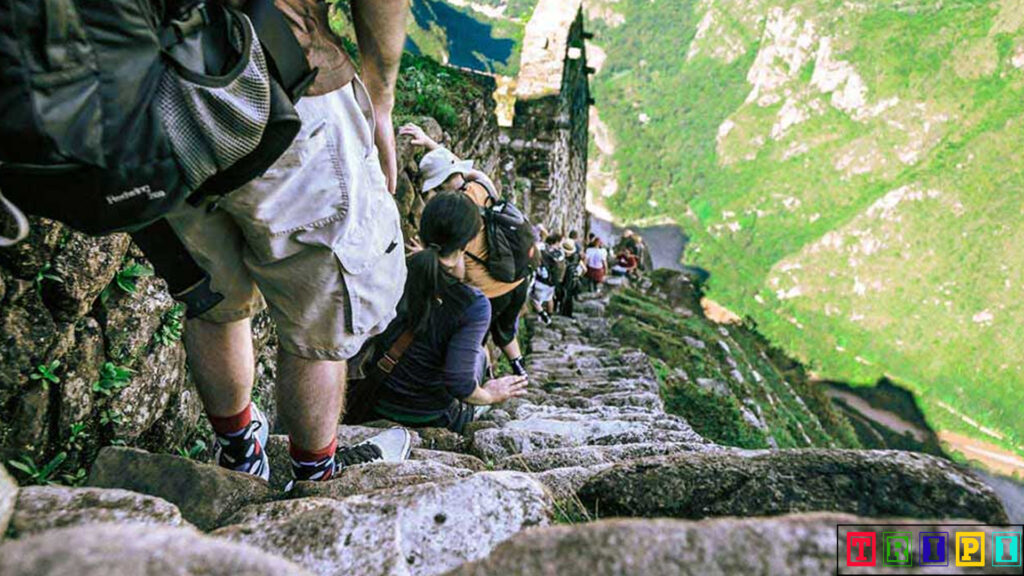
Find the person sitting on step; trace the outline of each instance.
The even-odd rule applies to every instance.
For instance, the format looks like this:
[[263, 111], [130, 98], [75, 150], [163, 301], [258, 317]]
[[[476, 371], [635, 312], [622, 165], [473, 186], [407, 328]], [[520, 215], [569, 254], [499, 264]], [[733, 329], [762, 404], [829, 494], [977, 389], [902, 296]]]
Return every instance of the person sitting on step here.
[[[530, 285], [525, 278], [510, 282], [501, 282], [492, 277], [486, 266], [487, 256], [487, 245], [486, 231], [481, 229], [479, 233], [468, 245], [467, 250], [470, 256], [466, 261], [466, 282], [482, 291], [491, 302], [492, 318], [489, 332], [496, 346], [500, 348], [508, 359], [515, 374], [527, 375], [517, 335], [520, 314], [527, 300]], [[411, 145], [425, 147], [428, 151], [421, 160], [419, 167], [423, 179], [422, 192], [427, 195], [437, 190], [460, 191], [467, 195], [478, 207], [485, 207], [492, 194], [496, 196], [496, 189], [490, 178], [482, 172], [474, 169], [472, 160], [462, 161], [429, 137], [421, 127], [411, 123], [400, 127], [399, 135], [412, 137]]]
[[491, 304], [483, 292], [466, 281], [466, 247], [478, 234], [482, 225], [477, 207], [467, 195], [456, 192], [440, 192], [428, 202], [421, 217], [419, 236], [424, 248], [407, 258], [408, 274], [398, 316], [385, 331], [380, 350], [395, 351], [395, 343], [405, 338], [404, 349], [382, 383], [374, 409], [377, 415], [410, 427], [441, 427], [460, 433], [473, 418], [476, 407], [498, 404], [526, 393], [526, 377], [514, 375], [488, 380], [488, 357], [482, 343], [491, 324]]
[[617, 255], [615, 264], [611, 270], [613, 275], [619, 277], [635, 277], [637, 274], [639, 263], [637, 256], [633, 252], [628, 249], [621, 249]]

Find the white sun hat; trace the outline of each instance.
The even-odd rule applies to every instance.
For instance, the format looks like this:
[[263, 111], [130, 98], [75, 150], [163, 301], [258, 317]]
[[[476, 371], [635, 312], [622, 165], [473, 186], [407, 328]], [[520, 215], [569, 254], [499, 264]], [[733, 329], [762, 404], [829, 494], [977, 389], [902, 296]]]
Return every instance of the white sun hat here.
[[422, 188], [423, 192], [427, 192], [441, 185], [452, 175], [457, 173], [465, 176], [473, 167], [473, 160], [460, 161], [452, 152], [444, 148], [438, 148], [424, 155], [419, 164], [420, 171], [424, 179]]

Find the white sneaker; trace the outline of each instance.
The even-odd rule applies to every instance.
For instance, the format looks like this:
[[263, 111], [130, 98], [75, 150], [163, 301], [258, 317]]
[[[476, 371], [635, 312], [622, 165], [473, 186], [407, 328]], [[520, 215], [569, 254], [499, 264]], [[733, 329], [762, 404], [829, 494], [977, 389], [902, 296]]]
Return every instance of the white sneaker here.
[[348, 466], [375, 461], [390, 462], [400, 462], [408, 459], [412, 444], [412, 434], [404, 428], [396, 427], [387, 430], [351, 447], [339, 449], [336, 455], [338, 469]]

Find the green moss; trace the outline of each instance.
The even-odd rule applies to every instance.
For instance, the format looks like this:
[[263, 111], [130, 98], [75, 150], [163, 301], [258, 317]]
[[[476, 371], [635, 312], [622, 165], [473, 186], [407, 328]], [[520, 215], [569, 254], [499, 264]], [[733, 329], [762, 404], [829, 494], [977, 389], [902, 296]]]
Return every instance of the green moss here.
[[[618, 338], [640, 348], [653, 358], [667, 410], [686, 419], [698, 433], [721, 444], [750, 448], [769, 447], [769, 435], [778, 447], [857, 447], [856, 435], [843, 415], [836, 411], [820, 389], [809, 383], [802, 371], [785, 365], [769, 345], [751, 326], [721, 327], [696, 312], [687, 317], [680, 316], [659, 299], [628, 289], [614, 294], [606, 311], [613, 318], [612, 331]], [[661, 273], [652, 277], [656, 284], [668, 283], [673, 273]], [[748, 419], [756, 415], [763, 424], [755, 424]], [[696, 384], [704, 381], [715, 383], [706, 387]]]
[[722, 397], [698, 387], [690, 382], [671, 378], [666, 371], [658, 371], [661, 388], [661, 395], [664, 400], [667, 412], [684, 417], [699, 434], [720, 444], [751, 449], [769, 448], [764, 432], [751, 426], [744, 420], [739, 402], [732, 396]]

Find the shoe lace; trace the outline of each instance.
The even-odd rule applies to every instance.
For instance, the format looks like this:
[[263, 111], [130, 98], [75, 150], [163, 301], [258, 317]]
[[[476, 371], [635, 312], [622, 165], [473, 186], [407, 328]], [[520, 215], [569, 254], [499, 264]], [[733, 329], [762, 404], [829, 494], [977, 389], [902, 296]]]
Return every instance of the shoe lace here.
[[378, 460], [383, 458], [382, 450], [376, 445], [371, 443], [366, 443], [351, 447], [340, 449], [336, 452], [335, 457], [337, 464], [339, 468]]

